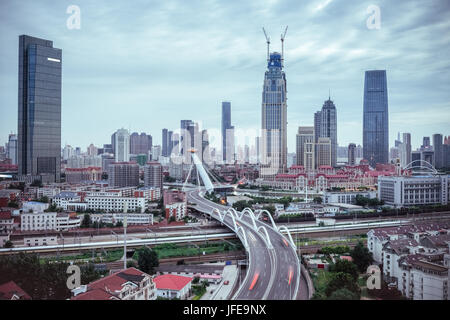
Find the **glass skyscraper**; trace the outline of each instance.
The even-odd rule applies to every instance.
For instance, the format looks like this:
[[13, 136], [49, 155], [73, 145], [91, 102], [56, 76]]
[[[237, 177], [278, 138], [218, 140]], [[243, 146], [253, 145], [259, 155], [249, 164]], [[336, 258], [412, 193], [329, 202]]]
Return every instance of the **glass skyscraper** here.
[[336, 108], [333, 102], [330, 98], [324, 102], [322, 109], [320, 113], [320, 137], [326, 137], [330, 138], [331, 142], [331, 166], [336, 167], [337, 159], [337, 115]]
[[234, 161], [234, 155], [235, 151], [234, 144], [234, 126], [231, 126], [231, 102], [222, 102], [222, 128], [221, 126], [222, 132], [222, 160], [228, 163]]
[[386, 72], [385, 70], [374, 70], [365, 72], [364, 96], [363, 109], [363, 155], [364, 159], [368, 160], [369, 164], [373, 167], [378, 163], [388, 163], [389, 157], [389, 144], [388, 140], [389, 136], [388, 123], [388, 98]]
[[61, 143], [61, 113], [62, 49], [53, 48], [53, 41], [22, 35], [19, 38], [18, 111], [18, 165], [19, 175], [30, 175], [39, 179], [39, 175], [44, 181], [60, 181]]
[[286, 78], [282, 62], [282, 55], [276, 51], [270, 54], [268, 61], [268, 69], [265, 74], [262, 97], [262, 158], [261, 175], [270, 177], [287, 171], [287, 113]]

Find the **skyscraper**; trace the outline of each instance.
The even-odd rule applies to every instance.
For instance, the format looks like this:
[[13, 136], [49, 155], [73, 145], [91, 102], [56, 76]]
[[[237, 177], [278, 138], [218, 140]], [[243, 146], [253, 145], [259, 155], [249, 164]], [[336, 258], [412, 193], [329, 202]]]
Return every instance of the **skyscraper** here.
[[389, 153], [389, 144], [388, 140], [389, 136], [388, 121], [388, 97], [386, 71], [384, 70], [365, 71], [364, 95], [363, 110], [363, 151], [364, 159], [368, 160], [369, 164], [373, 167], [378, 163], [388, 163]]
[[168, 150], [169, 140], [168, 133], [168, 129], [164, 128], [163, 130], [162, 128], [162, 150], [161, 154], [163, 157], [167, 157], [168, 155]]
[[331, 142], [331, 166], [335, 167], [337, 160], [337, 115], [336, 108], [333, 102], [330, 98], [324, 102], [322, 109], [320, 113], [321, 118], [320, 125], [320, 137], [326, 137], [330, 138]]
[[315, 147], [314, 126], [304, 126], [298, 128], [298, 132], [296, 137], [297, 157], [297, 165], [301, 165], [304, 166], [305, 170], [309, 171], [313, 171], [315, 167]]
[[400, 161], [402, 168], [406, 167], [412, 160], [411, 159], [411, 151], [412, 153], [411, 144], [411, 134], [409, 133], [403, 133], [403, 141], [399, 147], [400, 149]]
[[348, 165], [350, 165], [352, 166], [356, 164], [356, 153], [355, 155], [356, 144], [352, 143], [350, 143], [348, 147]]
[[235, 152], [234, 139], [234, 126], [231, 126], [231, 102], [222, 102], [222, 157], [223, 161], [229, 163], [233, 161]]
[[434, 164], [435, 168], [443, 168], [444, 166], [443, 138], [442, 134], [433, 134], [432, 139], [433, 140], [434, 158], [435, 163]]
[[8, 140], [8, 146], [6, 152], [7, 152], [7, 156], [10, 160], [11, 158], [11, 164], [17, 164], [17, 150], [18, 152], [17, 145], [17, 135], [15, 134], [10, 134]]
[[52, 47], [54, 42], [25, 35], [20, 35], [19, 40], [18, 111], [18, 175], [26, 175], [39, 176], [47, 181], [60, 181], [61, 144], [61, 88], [62, 78], [61, 74], [62, 50]]
[[152, 148], [152, 137], [143, 132], [139, 134], [135, 132], [131, 134], [130, 139], [130, 154], [136, 155], [140, 154], [144, 154], [148, 155], [149, 152]]
[[287, 98], [286, 77], [283, 68], [283, 55], [277, 52], [272, 52], [268, 58], [268, 69], [265, 73], [263, 88], [262, 99], [262, 157], [261, 176], [272, 177], [279, 173], [286, 172], [287, 168]]
[[128, 162], [130, 157], [130, 136], [128, 130], [124, 129], [120, 129], [115, 132], [114, 136], [115, 160], [117, 162]]
[[316, 111], [314, 115], [314, 125], [315, 139], [315, 143], [317, 143], [320, 136], [321, 130], [321, 124], [322, 118], [321, 111]]
[[318, 168], [321, 166], [331, 166], [331, 153], [332, 155], [331, 139], [328, 137], [320, 137], [316, 145], [317, 153], [316, 151], [317, 157], [317, 161], [316, 159], [317, 167]]

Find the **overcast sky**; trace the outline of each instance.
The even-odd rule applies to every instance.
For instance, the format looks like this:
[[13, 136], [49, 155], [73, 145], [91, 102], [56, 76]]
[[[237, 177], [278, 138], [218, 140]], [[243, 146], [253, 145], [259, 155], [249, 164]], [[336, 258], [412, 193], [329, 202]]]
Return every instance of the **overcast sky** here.
[[[347, 145], [351, 142], [362, 143], [363, 89], [365, 70], [387, 69], [390, 143], [392, 147], [398, 132], [412, 132], [413, 149], [420, 145], [423, 136], [430, 136], [434, 133], [450, 134], [450, 0], [412, 1], [350, 1], [346, 0], [284, 1], [271, 0], [243, 1], [84, 1], [0, 0], [0, 144], [6, 142], [8, 133], [17, 132], [18, 35], [25, 34], [53, 41], [54, 47], [62, 49], [63, 86], [62, 91], [62, 142], [85, 149], [91, 142], [99, 146], [110, 141], [111, 134], [120, 127], [153, 135], [155, 144], [161, 144], [161, 128], [178, 129], [182, 118], [199, 121], [209, 131], [220, 130], [221, 101], [231, 101], [233, 125], [238, 129], [259, 129], [261, 125], [261, 94], [266, 62], [266, 44], [262, 29], [264, 25], [272, 39], [271, 51], [280, 51], [280, 33], [289, 25], [285, 43], [285, 68], [288, 92], [288, 152], [295, 152], [295, 137], [298, 126], [313, 125], [313, 113], [320, 109], [329, 92], [337, 108], [339, 145]], [[81, 11], [81, 29], [67, 29], [67, 6], [78, 5]], [[366, 21], [372, 15], [366, 11], [371, 4], [379, 6], [381, 14], [381, 29], [368, 29]]]

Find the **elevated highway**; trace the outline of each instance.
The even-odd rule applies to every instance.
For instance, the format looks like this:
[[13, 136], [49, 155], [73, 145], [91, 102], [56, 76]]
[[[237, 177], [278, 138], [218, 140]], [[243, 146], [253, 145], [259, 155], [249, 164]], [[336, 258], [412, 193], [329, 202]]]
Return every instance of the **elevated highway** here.
[[[300, 286], [301, 280], [301, 265], [297, 256], [296, 248], [292, 238], [283, 236], [280, 231], [275, 224], [269, 225], [255, 218], [255, 214], [250, 209], [246, 209], [241, 212], [237, 212], [232, 209], [202, 198], [202, 191], [196, 190], [186, 190], [188, 201], [192, 207], [200, 212], [208, 214], [220, 221], [235, 232], [245, 246], [248, 256], [248, 265], [247, 274], [241, 286], [232, 298], [240, 300], [295, 300], [300, 290], [307, 290], [305, 285]], [[256, 214], [265, 214], [263, 211]]]

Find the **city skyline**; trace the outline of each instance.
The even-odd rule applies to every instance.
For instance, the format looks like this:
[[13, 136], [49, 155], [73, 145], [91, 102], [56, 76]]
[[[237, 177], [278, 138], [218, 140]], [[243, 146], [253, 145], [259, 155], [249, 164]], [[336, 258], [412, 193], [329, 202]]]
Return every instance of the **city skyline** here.
[[[215, 20], [208, 32], [204, 30], [205, 25], [221, 15], [225, 17], [236, 12], [225, 4], [218, 4], [215, 13], [208, 13], [202, 5], [185, 8], [181, 5], [159, 4], [140, 14], [137, 20], [129, 23], [128, 15], [96, 5], [94, 17], [92, 5], [81, 3], [81, 30], [69, 30], [66, 26], [66, 3], [51, 6], [41, 2], [39, 6], [31, 2], [12, 3], [2, 1], [2, 43], [9, 43], [0, 50], [2, 73], [0, 79], [2, 113], [0, 135], [5, 143], [10, 132], [17, 133], [17, 113], [12, 111], [17, 104], [17, 64], [7, 62], [17, 60], [17, 36], [24, 34], [49, 39], [65, 52], [62, 95], [62, 146], [66, 143], [84, 148], [93, 142], [97, 147], [107, 143], [111, 134], [120, 127], [153, 135], [155, 141], [160, 141], [162, 128], [177, 128], [180, 119], [202, 119], [201, 128], [220, 130], [220, 105], [225, 99], [233, 104], [234, 124], [236, 128], [258, 128], [261, 91], [260, 81], [265, 68], [265, 40], [260, 26], [265, 26], [272, 41], [274, 51], [279, 51], [279, 35], [285, 25], [290, 25], [285, 44], [285, 68], [288, 79], [288, 151], [295, 151], [295, 136], [298, 126], [311, 125], [313, 114], [325, 99], [329, 89], [338, 109], [338, 144], [344, 146], [351, 142], [362, 145], [362, 134], [353, 135], [353, 131], [362, 132], [364, 70], [386, 69], [389, 74], [389, 145], [393, 145], [397, 132], [411, 132], [412, 149], [419, 147], [422, 137], [440, 133], [446, 136], [446, 121], [450, 113], [449, 94], [445, 87], [445, 72], [449, 67], [449, 61], [437, 58], [437, 53], [449, 45], [429, 35], [449, 30], [448, 3], [438, 1], [434, 7], [420, 6], [418, 2], [403, 4], [381, 2], [381, 29], [369, 30], [366, 26], [368, 1], [346, 6], [336, 1], [315, 1], [305, 4], [289, 4], [289, 12], [284, 10], [286, 3], [251, 5], [236, 17], [234, 26], [225, 26]], [[185, 27], [193, 20], [178, 14], [182, 10], [195, 10], [206, 21], [194, 23], [191, 29]], [[167, 89], [159, 87], [169, 81], [178, 94], [168, 97]], [[125, 50], [120, 48], [131, 44], [139, 53], [126, 51], [130, 58], [123, 61]], [[164, 75], [159, 84], [149, 78], [149, 74]], [[106, 113], [109, 120], [100, 127], [98, 122]], [[340, 27], [334, 22], [322, 22], [337, 15]], [[109, 55], [99, 55], [99, 48], [109, 48]], [[46, 17], [46, 24], [36, 22], [35, 16]], [[395, 12], [414, 12], [399, 19]], [[146, 44], [135, 40], [138, 35], [149, 40]], [[390, 46], [389, 54], [381, 50], [383, 46]], [[200, 90], [203, 95], [193, 95], [188, 92]], [[79, 130], [80, 121], [89, 130]], [[122, 5], [116, 4], [114, 8], [120, 11]], [[420, 48], [416, 42], [410, 39], [421, 40]], [[17, 14], [26, 18], [17, 20]], [[170, 24], [180, 18], [179, 24]], [[248, 26], [249, 16], [253, 22]], [[162, 41], [168, 34], [170, 39]]]

